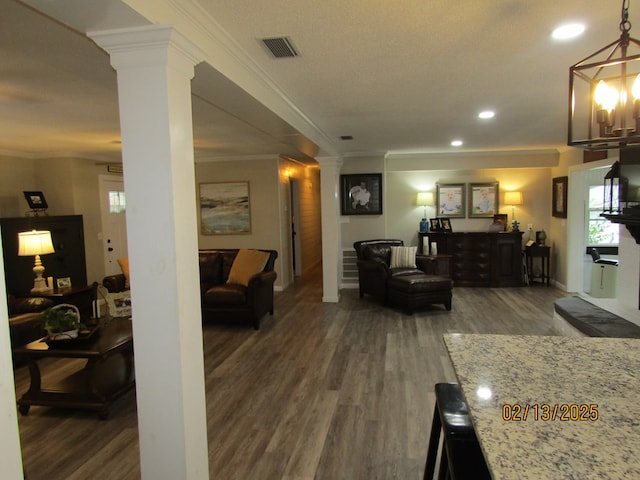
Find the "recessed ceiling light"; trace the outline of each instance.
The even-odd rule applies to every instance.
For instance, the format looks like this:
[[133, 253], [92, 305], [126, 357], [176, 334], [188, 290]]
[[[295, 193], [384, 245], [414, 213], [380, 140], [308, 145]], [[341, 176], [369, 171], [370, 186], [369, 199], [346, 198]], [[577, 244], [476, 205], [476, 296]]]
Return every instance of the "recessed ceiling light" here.
[[553, 30], [552, 35], [553, 39], [562, 40], [571, 39], [576, 37], [582, 34], [585, 30], [585, 26], [583, 24], [574, 23], [562, 25]]
[[487, 111], [483, 111], [478, 114], [478, 117], [482, 119], [489, 119], [494, 117], [495, 116], [495, 112], [490, 110], [485, 110]]
[[463, 141], [461, 140], [454, 140], [451, 142], [451, 146], [458, 147], [463, 145]]

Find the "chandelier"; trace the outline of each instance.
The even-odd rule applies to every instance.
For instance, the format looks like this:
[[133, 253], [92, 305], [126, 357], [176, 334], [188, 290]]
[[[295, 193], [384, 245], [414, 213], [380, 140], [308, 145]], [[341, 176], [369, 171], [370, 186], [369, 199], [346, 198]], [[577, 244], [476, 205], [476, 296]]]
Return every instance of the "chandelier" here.
[[640, 146], [640, 42], [629, 35], [631, 24], [628, 19], [628, 0], [623, 0], [619, 29], [621, 34], [619, 39], [570, 67], [568, 131], [568, 145], [580, 147], [589, 150], [602, 150], [634, 146]]

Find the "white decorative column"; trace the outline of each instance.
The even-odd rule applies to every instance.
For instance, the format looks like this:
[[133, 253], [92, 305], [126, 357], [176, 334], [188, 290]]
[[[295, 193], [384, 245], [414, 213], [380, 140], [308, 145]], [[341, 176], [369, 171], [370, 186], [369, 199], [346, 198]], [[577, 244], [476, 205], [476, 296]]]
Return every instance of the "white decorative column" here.
[[203, 56], [194, 46], [169, 25], [137, 28], [87, 33], [93, 40], [110, 54], [112, 64], [117, 71], [125, 188], [126, 193], [128, 246], [131, 275], [132, 306], [141, 469], [143, 479], [209, 479], [202, 335], [199, 287], [195, 168], [194, 164], [190, 81], [194, 74], [194, 67]]
[[[7, 301], [6, 294], [0, 298], [0, 416], [0, 463], [2, 470], [2, 478], [11, 479], [24, 479], [22, 464], [22, 459], [16, 403], [16, 396], [11, 353], [10, 336]], [[3, 257], [1, 235], [0, 238], [0, 292], [6, 292]]]
[[339, 198], [339, 178], [342, 159], [335, 157], [320, 157], [316, 159], [320, 165], [321, 183], [321, 201], [322, 241], [323, 289], [322, 301], [328, 303], [337, 303], [339, 299], [339, 285], [341, 258], [341, 242]]

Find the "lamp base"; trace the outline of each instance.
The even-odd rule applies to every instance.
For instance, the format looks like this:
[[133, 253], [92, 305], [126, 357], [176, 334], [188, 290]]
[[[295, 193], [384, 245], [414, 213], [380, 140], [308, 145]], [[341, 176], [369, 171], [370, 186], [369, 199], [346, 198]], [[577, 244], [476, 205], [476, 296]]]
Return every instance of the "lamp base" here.
[[34, 279], [34, 287], [31, 289], [31, 293], [46, 293], [52, 291], [52, 289], [46, 285], [45, 279], [41, 277], [39, 278]]
[[419, 232], [422, 233], [427, 233], [429, 224], [426, 218], [422, 218], [419, 225]]
[[51, 288], [48, 287], [43, 276], [45, 269], [41, 262], [40, 255], [35, 255], [35, 264], [33, 268], [33, 271], [35, 275], [34, 284], [33, 288], [31, 289], [31, 293], [42, 293], [51, 291]]

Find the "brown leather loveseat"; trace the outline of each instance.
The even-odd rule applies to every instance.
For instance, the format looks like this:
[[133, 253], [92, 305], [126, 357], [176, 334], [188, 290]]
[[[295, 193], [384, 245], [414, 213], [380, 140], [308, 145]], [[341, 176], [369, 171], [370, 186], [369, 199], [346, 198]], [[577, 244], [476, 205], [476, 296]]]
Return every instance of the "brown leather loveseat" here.
[[[218, 321], [247, 322], [256, 329], [260, 329], [260, 320], [267, 312], [272, 315], [274, 311], [274, 292], [273, 288], [277, 275], [274, 269], [277, 251], [271, 250], [224, 249], [199, 250], [200, 286], [203, 321]], [[126, 279], [124, 273], [105, 277], [102, 284], [111, 292], [118, 292], [126, 289]], [[236, 258], [241, 251], [244, 268], [239, 272], [232, 272]], [[232, 279], [228, 281], [231, 273]], [[236, 267], [241, 266], [237, 262]]]
[[[274, 311], [274, 283], [277, 277], [274, 267], [278, 251], [269, 250], [221, 249], [199, 251], [201, 294], [203, 320], [226, 320], [250, 322], [256, 330], [260, 328], [260, 320], [267, 312], [272, 316]], [[235, 267], [238, 267], [236, 259], [246, 258], [245, 266], [249, 269], [233, 278]], [[258, 261], [252, 268], [251, 262]], [[245, 254], [254, 258], [247, 258]]]

